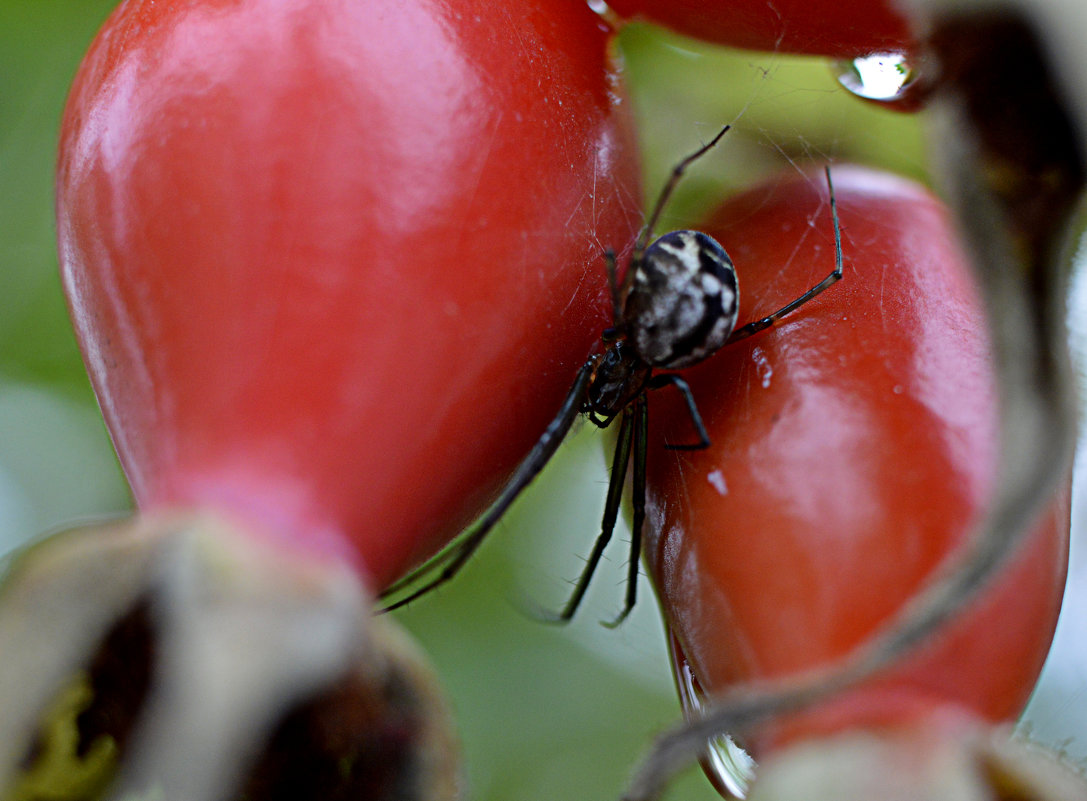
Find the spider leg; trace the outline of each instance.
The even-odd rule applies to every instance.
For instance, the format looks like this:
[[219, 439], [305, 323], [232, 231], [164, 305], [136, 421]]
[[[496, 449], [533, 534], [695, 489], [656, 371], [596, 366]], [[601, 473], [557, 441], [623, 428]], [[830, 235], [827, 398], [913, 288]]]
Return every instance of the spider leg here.
[[842, 277], [843, 266], [840, 225], [829, 165], [825, 169], [829, 193], [829, 199], [834, 229], [835, 251], [835, 269], [821, 281], [806, 292], [770, 315], [738, 328], [730, 335], [725, 344], [730, 344], [750, 336], [772, 326], [779, 320], [814, 298]]
[[687, 407], [689, 415], [699, 437], [699, 442], [688, 444], [678, 444], [666, 443], [665, 448], [673, 450], [698, 450], [707, 448], [710, 444], [710, 440], [689, 385], [680, 375], [673, 373], [660, 373], [652, 376], [648, 385], [650, 389], [658, 389], [667, 385], [673, 385], [681, 394]]
[[709, 142], [680, 161], [673, 169], [672, 173], [661, 192], [643, 230], [642, 235], [638, 238], [642, 250], [647, 245], [650, 234], [655, 227], [666, 204], [685, 171], [690, 165], [711, 150], [732, 126], [726, 124]]
[[560, 613], [549, 620], [552, 622], [564, 623], [572, 619], [584, 596], [605, 549], [612, 536], [619, 512], [624, 484], [630, 457], [633, 434], [633, 415], [631, 407], [627, 406], [623, 409], [616, 447], [613, 456], [610, 478], [600, 535], [596, 539], [593, 549], [580, 576], [577, 581], [573, 593]]
[[[382, 599], [397, 594], [409, 586], [415, 583], [424, 576], [436, 570], [451, 560], [457, 553], [459, 543], [454, 543], [384, 588], [378, 597]], [[390, 607], [383, 607], [377, 611], [381, 613], [389, 611]]]
[[584, 394], [592, 376], [598, 357], [591, 357], [580, 369], [561, 407], [530, 452], [519, 465], [492, 505], [461, 539], [455, 542], [444, 551], [382, 592], [380, 597], [385, 598], [440, 568], [438, 574], [408, 595], [381, 608], [378, 613], [387, 612], [405, 605], [452, 579], [474, 553], [487, 535], [513, 502], [543, 468], [558, 448], [579, 412]]
[[623, 608], [614, 620], [603, 624], [610, 628], [614, 628], [624, 621], [633, 609], [636, 602], [637, 588], [645, 513], [647, 452], [648, 429], [648, 408], [644, 394], [634, 401], [633, 462], [632, 502], [633, 511], [626, 594]]
[[600, 416], [593, 408], [586, 412], [586, 415], [593, 424], [600, 428], [607, 428], [614, 419], [615, 415], [605, 416]]
[[[680, 161], [673, 169], [672, 173], [661, 192], [637, 239], [632, 253], [631, 264], [635, 265], [639, 262], [648, 244], [649, 240], [666, 204], [686, 169], [694, 162], [713, 148], [730, 128], [730, 125], [725, 125], [709, 142]], [[624, 297], [628, 291], [633, 278], [633, 270], [628, 269], [621, 288], [615, 297]]]

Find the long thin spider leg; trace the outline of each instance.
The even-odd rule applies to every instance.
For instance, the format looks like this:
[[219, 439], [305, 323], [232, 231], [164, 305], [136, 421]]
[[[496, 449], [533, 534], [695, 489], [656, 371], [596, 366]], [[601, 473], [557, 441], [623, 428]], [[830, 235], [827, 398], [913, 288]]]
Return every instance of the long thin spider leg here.
[[626, 594], [623, 608], [617, 617], [604, 625], [610, 628], [616, 627], [625, 620], [636, 604], [637, 588], [645, 513], [647, 449], [648, 433], [648, 407], [644, 394], [634, 401], [633, 463], [632, 502], [633, 511]]
[[[648, 244], [665, 206], [686, 169], [713, 148], [730, 128], [730, 125], [725, 125], [709, 142], [680, 161], [673, 169], [672, 173], [661, 192], [639, 235], [634, 247], [631, 260], [631, 265], [638, 264]], [[628, 269], [618, 296], [624, 298], [633, 279], [633, 269]]]
[[[526, 458], [522, 461], [493, 504], [462, 539], [447, 548], [448, 555], [440, 554], [416, 572], [418, 578], [441, 566], [440, 573], [407, 596], [384, 607], [379, 612], [387, 612], [405, 605], [452, 579], [480, 545], [489, 532], [513, 502], [543, 468], [558, 448], [580, 410], [583, 398], [597, 361], [596, 357], [588, 360], [580, 369], [561, 407]], [[403, 582], [396, 582], [399, 586], [404, 587]]]
[[842, 277], [843, 265], [840, 225], [829, 165], [825, 169], [834, 229], [835, 251], [835, 269], [821, 281], [805, 293], [768, 316], [738, 328], [730, 335], [725, 344], [730, 344], [750, 336], [772, 326], [781, 319], [817, 296], [836, 282]]
[[[424, 576], [433, 572], [451, 560], [458, 551], [457, 543], [454, 543], [384, 588], [378, 597], [382, 599], [399, 593], [410, 585], [414, 584]], [[378, 613], [386, 612], [388, 608], [381, 608]]]
[[[461, 541], [457, 540], [429, 559], [385, 587], [378, 596], [379, 600], [398, 594], [408, 587], [416, 583], [426, 575], [433, 573], [456, 557], [460, 550]], [[377, 611], [381, 614], [389, 609], [383, 608]]]
[[665, 448], [673, 450], [697, 450], [707, 448], [710, 444], [709, 436], [697, 407], [694, 397], [686, 380], [677, 374], [673, 373], [660, 373], [654, 375], [649, 382], [649, 387], [654, 390], [672, 384], [681, 394], [687, 407], [689, 415], [699, 437], [699, 443], [679, 444], [666, 443]]
[[616, 447], [613, 458], [605, 508], [600, 533], [595, 541], [593, 549], [580, 576], [577, 581], [573, 593], [560, 613], [550, 621], [564, 623], [571, 619], [581, 603], [605, 549], [612, 536], [619, 512], [624, 484], [630, 457], [633, 434], [632, 410], [629, 406], [623, 409]]
[[601, 416], [594, 410], [590, 409], [586, 414], [587, 418], [595, 425], [600, 428], [605, 428], [609, 426], [614, 418], [614, 415], [610, 416]]

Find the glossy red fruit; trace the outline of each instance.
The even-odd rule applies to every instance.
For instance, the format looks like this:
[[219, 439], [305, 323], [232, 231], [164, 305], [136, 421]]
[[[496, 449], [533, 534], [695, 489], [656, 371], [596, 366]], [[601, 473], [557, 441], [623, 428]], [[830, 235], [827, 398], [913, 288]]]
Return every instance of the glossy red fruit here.
[[[879, 630], [964, 543], [992, 491], [997, 454], [995, 398], [983, 311], [946, 210], [930, 193], [903, 179], [851, 166], [833, 170], [845, 256], [844, 279], [776, 327], [724, 350], [687, 374], [713, 443], [704, 451], [666, 451], [662, 443], [691, 436], [680, 399], [656, 392], [649, 469], [648, 560], [671, 629], [702, 688], [711, 695], [739, 682], [780, 677], [831, 664]], [[1056, 500], [1010, 564], [973, 604], [893, 669], [809, 714], [759, 731], [747, 743], [758, 754], [791, 738], [861, 725], [895, 725], [934, 714], [1007, 721], [1022, 710], [1045, 657], [1058, 613], [1064, 578], [1069, 521], [1066, 497]], [[742, 323], [772, 310], [819, 280], [833, 265], [833, 231], [823, 176], [787, 175], [726, 202], [703, 228], [725, 245], [738, 268]]]
[[623, 16], [643, 18], [663, 25], [680, 33], [724, 45], [768, 51], [810, 54], [847, 58], [886, 52], [907, 52], [913, 49], [913, 40], [906, 20], [890, 0], [782, 0], [778, 2], [767, 0], [609, 0], [609, 6]]
[[211, 506], [312, 550], [357, 559], [371, 573], [376, 590], [446, 541], [478, 513], [544, 427], [610, 314], [602, 248], [627, 246], [640, 223], [638, 172], [622, 87], [608, 51], [611, 31], [577, 0], [534, 4], [473, 0], [133, 0], [122, 4], [104, 26], [78, 73], [64, 116], [56, 190], [62, 275], [81, 347], [118, 452], [140, 508]]

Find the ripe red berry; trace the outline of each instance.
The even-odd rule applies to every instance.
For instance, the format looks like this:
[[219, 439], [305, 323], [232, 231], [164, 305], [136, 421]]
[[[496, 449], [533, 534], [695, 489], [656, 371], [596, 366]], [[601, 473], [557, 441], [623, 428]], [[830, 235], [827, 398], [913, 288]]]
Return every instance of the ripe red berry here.
[[61, 267], [78, 337], [119, 456], [140, 508], [213, 507], [312, 551], [358, 560], [378, 589], [456, 534], [484, 505], [544, 426], [610, 314], [601, 250], [624, 247], [637, 229], [638, 170], [619, 79], [608, 53], [610, 32], [597, 16], [578, 3], [246, 0], [230, 3], [134, 1], [123, 4], [105, 25], [76, 78], [63, 121], [57, 190]]
[[[904, 179], [859, 168], [833, 169], [845, 255], [844, 279], [776, 327], [727, 349], [687, 374], [713, 444], [707, 450], [675, 453], [662, 445], [689, 435], [681, 400], [661, 392], [654, 396], [656, 428], [650, 450], [647, 555], [669, 624], [696, 678], [711, 696], [738, 682], [784, 677], [833, 663], [880, 630], [962, 546], [991, 495], [996, 461], [995, 400], [984, 315], [946, 211], [935, 197]], [[999, 577], [951, 623], [891, 670], [814, 711], [744, 735], [759, 755], [793, 738], [860, 725], [895, 724], [952, 708], [991, 722], [1014, 719], [1027, 700], [1047, 652], [1063, 590], [1069, 520], [1066, 498], [1059, 498]], [[834, 255], [826, 187], [818, 173], [780, 177], [726, 202], [702, 228], [730, 251], [740, 280], [742, 324], [823, 275]]]

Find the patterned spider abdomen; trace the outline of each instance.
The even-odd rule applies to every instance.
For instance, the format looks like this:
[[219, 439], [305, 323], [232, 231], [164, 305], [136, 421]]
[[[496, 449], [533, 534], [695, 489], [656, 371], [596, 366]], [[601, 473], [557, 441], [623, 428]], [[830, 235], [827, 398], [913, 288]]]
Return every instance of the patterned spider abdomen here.
[[640, 262], [632, 265], [633, 279], [623, 306], [622, 323], [628, 339], [644, 362], [654, 367], [676, 369], [688, 367], [708, 357], [724, 344], [734, 328], [738, 313], [738, 290], [735, 269], [730, 258], [719, 243], [703, 233], [687, 230], [669, 232], [658, 238], [646, 249]]

